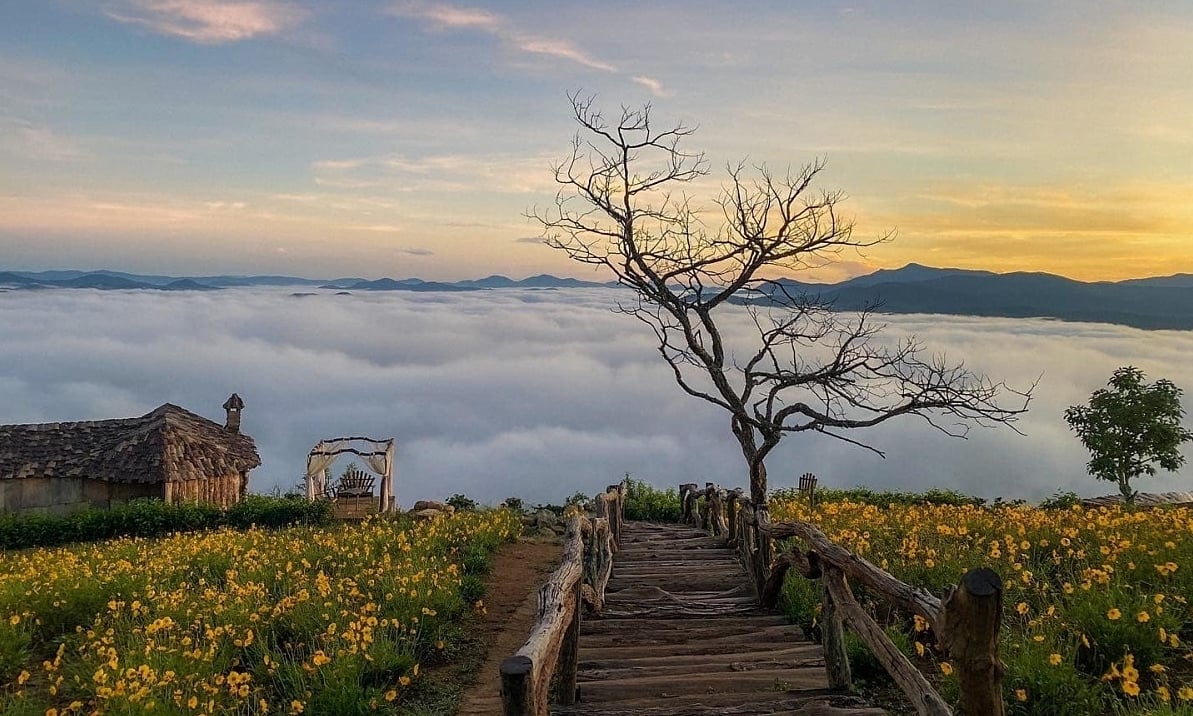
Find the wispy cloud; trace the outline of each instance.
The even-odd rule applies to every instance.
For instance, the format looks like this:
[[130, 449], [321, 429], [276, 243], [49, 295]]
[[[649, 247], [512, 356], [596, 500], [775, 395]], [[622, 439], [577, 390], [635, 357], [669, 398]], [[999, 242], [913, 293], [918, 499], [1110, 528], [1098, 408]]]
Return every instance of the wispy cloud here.
[[491, 35], [501, 40], [508, 46], [528, 54], [545, 56], [569, 61], [589, 68], [606, 72], [617, 72], [617, 68], [609, 62], [596, 58], [566, 39], [546, 37], [524, 32], [503, 16], [483, 9], [459, 7], [442, 3], [414, 2], [398, 2], [391, 6], [391, 13], [398, 16], [413, 18], [424, 22], [438, 30], [475, 30]]
[[407, 13], [424, 18], [439, 26], [446, 28], [476, 28], [492, 32], [500, 31], [505, 22], [500, 16], [486, 10], [474, 8], [462, 8], [439, 4], [402, 3], [395, 7], [396, 12]]
[[591, 68], [609, 72], [617, 72], [616, 68], [609, 63], [593, 58], [577, 48], [568, 41], [563, 40], [524, 36], [516, 39], [517, 47], [523, 51], [528, 53], [545, 55], [571, 61]]
[[0, 117], [0, 149], [31, 159], [42, 161], [77, 161], [90, 158], [91, 154], [74, 139], [58, 134], [48, 127], [19, 120]]
[[201, 44], [218, 44], [241, 41], [264, 35], [274, 35], [298, 24], [306, 16], [306, 10], [273, 0], [250, 0], [235, 2], [220, 0], [132, 0], [120, 8], [106, 11], [108, 17], [126, 23], [141, 25], [157, 33], [178, 37]]
[[668, 97], [673, 96], [674, 92], [667, 90], [658, 79], [647, 76], [635, 76], [631, 79], [636, 83], [645, 87], [656, 97]]
[[381, 233], [396, 233], [401, 231], [402, 227], [392, 224], [354, 224], [341, 227], [346, 230], [353, 231], [359, 231]]
[[319, 186], [344, 189], [382, 188], [398, 192], [451, 192], [478, 191], [521, 194], [540, 193], [554, 189], [554, 181], [547, 169], [552, 157], [536, 155], [529, 156], [506, 154], [475, 155], [463, 154], [441, 154], [414, 158], [401, 155], [388, 155], [322, 160], [311, 163], [314, 182]]

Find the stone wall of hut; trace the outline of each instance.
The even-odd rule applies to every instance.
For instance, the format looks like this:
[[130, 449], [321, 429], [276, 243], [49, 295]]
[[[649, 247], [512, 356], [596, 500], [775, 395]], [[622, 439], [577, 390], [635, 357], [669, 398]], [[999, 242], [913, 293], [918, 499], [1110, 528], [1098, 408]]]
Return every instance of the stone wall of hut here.
[[57, 515], [67, 514], [89, 507], [106, 508], [140, 498], [153, 497], [162, 498], [161, 484], [135, 483], [116, 483], [80, 478], [31, 478], [0, 480], [0, 511], [20, 513], [37, 513]]

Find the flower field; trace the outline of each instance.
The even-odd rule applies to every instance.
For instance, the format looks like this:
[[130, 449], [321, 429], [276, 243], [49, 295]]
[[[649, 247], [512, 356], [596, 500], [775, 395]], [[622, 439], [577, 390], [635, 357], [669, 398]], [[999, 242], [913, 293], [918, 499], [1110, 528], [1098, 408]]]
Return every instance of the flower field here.
[[[814, 517], [803, 502], [781, 498], [772, 504], [773, 520], [804, 519], [818, 524], [833, 541], [861, 554], [904, 581], [938, 594], [970, 568], [987, 565], [1003, 576], [1005, 611], [1000, 653], [1007, 667], [1004, 683], [1011, 714], [1193, 714], [1193, 614], [1187, 599], [1193, 596], [1193, 509], [1126, 510], [1121, 508], [1047, 510], [1021, 506], [927, 505], [874, 505], [843, 501], [817, 505]], [[952, 666], [933, 655], [930, 626], [908, 616], [892, 618], [889, 632], [917, 663], [938, 673], [944, 693], [957, 689], [950, 676]], [[784, 588], [787, 608], [806, 625], [812, 623], [819, 598], [816, 584], [790, 575]]]
[[343, 714], [400, 712], [403, 696], [418, 678], [421, 664], [442, 660], [452, 630], [444, 628], [470, 609], [481, 608], [478, 572], [483, 571], [494, 548], [520, 532], [518, 517], [509, 511], [468, 512], [426, 522], [375, 520], [351, 526], [212, 532], [149, 540], [128, 538], [81, 546], [0, 554], [0, 714], [63, 716], [67, 714]]

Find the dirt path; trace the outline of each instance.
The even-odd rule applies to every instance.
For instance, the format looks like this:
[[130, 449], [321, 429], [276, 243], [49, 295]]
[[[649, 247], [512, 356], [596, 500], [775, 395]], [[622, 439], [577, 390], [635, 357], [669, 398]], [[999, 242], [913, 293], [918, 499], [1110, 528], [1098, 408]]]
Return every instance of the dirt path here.
[[462, 716], [499, 716], [501, 712], [499, 669], [502, 660], [516, 651], [526, 639], [535, 620], [537, 589], [560, 561], [562, 547], [558, 541], [524, 541], [505, 546], [497, 555], [485, 598], [486, 616], [480, 627], [488, 647], [487, 656], [479, 671], [478, 681], [465, 691], [457, 715]]

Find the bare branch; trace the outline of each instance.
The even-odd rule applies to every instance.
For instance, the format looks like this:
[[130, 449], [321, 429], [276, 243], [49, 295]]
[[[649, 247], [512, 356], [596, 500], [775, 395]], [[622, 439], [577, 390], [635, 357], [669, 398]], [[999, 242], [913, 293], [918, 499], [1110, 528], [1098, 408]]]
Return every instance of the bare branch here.
[[[868, 238], [855, 235], [853, 220], [842, 213], [843, 193], [814, 188], [826, 165], [823, 159], [780, 173], [743, 163], [727, 166], [727, 179], [710, 213], [683, 190], [710, 172], [705, 154], [683, 148], [696, 129], [681, 123], [660, 128], [653, 120], [651, 106], [623, 107], [615, 120], [602, 115], [592, 97], [568, 96], [579, 128], [568, 157], [551, 168], [559, 189], [552, 205], [527, 215], [542, 227], [545, 242], [578, 262], [602, 267], [635, 293], [635, 300], [617, 308], [651, 327], [660, 353], [682, 391], [730, 412], [733, 432], [750, 467], [752, 498], [765, 499], [765, 459], [787, 433], [812, 431], [883, 454], [843, 432], [877, 425], [904, 415], [916, 415], [946, 434], [963, 438], [972, 425], [1009, 425], [1025, 412], [1035, 386], [1019, 392], [936, 356], [928, 356], [913, 338], [891, 345], [883, 340], [883, 326], [870, 321], [876, 306], [849, 317], [780, 276], [830, 264], [847, 248], [858, 251], [893, 239], [894, 231]], [[753, 342], [737, 361], [740, 345], [725, 337], [743, 310], [754, 330]], [[704, 216], [720, 217], [711, 226]]]

